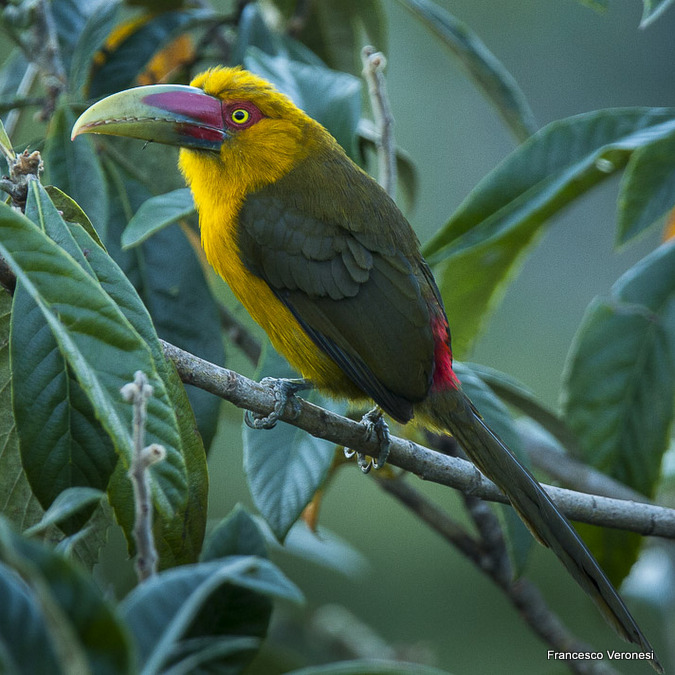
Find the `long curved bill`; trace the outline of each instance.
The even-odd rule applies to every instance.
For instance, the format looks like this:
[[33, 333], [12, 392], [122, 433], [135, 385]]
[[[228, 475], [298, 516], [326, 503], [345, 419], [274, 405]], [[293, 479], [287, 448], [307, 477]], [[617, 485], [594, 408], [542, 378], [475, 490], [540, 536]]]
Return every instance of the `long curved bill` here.
[[223, 120], [220, 100], [205, 93], [200, 89], [183, 85], [149, 85], [126, 90], [104, 98], [87, 109], [77, 120], [72, 130], [71, 140], [82, 133], [95, 133], [129, 137], [171, 145], [196, 149], [217, 151], [228, 136]]

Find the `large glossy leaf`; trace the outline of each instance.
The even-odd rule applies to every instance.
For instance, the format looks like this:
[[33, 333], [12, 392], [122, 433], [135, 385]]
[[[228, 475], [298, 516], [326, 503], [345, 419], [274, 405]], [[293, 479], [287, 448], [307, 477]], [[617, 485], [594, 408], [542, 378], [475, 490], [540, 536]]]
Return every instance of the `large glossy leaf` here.
[[662, 456], [667, 446], [669, 425], [672, 419], [675, 373], [675, 242], [668, 242], [649, 255], [616, 282], [609, 298], [596, 298], [589, 308], [571, 350], [564, 383], [563, 409], [568, 423], [578, 436], [587, 461], [647, 496], [653, 496], [658, 479]]
[[0, 250], [12, 267], [18, 279], [37, 302], [71, 367], [96, 410], [100, 420], [125, 462], [129, 463], [131, 455], [131, 407], [120, 399], [119, 389], [132, 379], [136, 370], [144, 371], [155, 389], [148, 408], [147, 440], [165, 445], [168, 457], [153, 470], [153, 495], [159, 511], [168, 516], [185, 504], [186, 494], [185, 466], [181, 455], [175, 415], [148, 348], [117, 306], [94, 279], [70, 256], [64, 252], [36, 226], [29, 220], [4, 205], [0, 205]]
[[[102, 288], [120, 309], [150, 350], [157, 371], [166, 388], [173, 409], [176, 415], [187, 476], [188, 493], [187, 500], [171, 518], [160, 518], [155, 521], [156, 536], [163, 566], [195, 561], [201, 549], [205, 526], [208, 479], [204, 446], [197, 430], [193, 413], [184, 388], [172, 364], [166, 361], [151, 318], [133, 286], [112, 259], [96, 244], [85, 230], [75, 225], [69, 229], [73, 239], [63, 238], [69, 250], [76, 246], [76, 252], [86, 257], [87, 267], [100, 283]], [[124, 473], [120, 471], [120, 479], [110, 493], [118, 519], [123, 525], [129, 539], [133, 523], [133, 501], [129, 492], [129, 484]], [[183, 267], [187, 273], [197, 276], [196, 272], [188, 263]], [[206, 403], [217, 411], [218, 401], [213, 398]], [[120, 484], [126, 485], [126, 490], [121, 489]], [[148, 268], [153, 268], [150, 260]]]
[[52, 646], [39, 603], [26, 583], [9, 567], [0, 563], [0, 629], [0, 672], [16, 675], [32, 675], [36, 673], [46, 673], [59, 674], [59, 669], [57, 659]]
[[[293, 524], [298, 518], [326, 477], [334, 456], [335, 446], [330, 442], [314, 437], [296, 427], [280, 422], [275, 428], [267, 430], [254, 430], [245, 425], [243, 430], [244, 450], [244, 468], [253, 501], [277, 538], [282, 542]], [[288, 364], [270, 348], [260, 368], [265, 375], [276, 377], [297, 377]], [[327, 405], [327, 401], [322, 402], [313, 398], [318, 395], [312, 391], [312, 400], [319, 405]]]
[[[663, 245], [631, 269], [615, 284], [609, 297], [595, 299], [591, 304], [575, 339], [567, 365], [563, 394], [563, 409], [566, 421], [578, 437], [584, 459], [590, 464], [649, 497], [653, 497], [659, 480], [662, 458], [669, 445], [675, 395], [675, 241]], [[592, 546], [609, 574], [616, 580], [625, 576], [634, 560], [638, 540], [622, 534], [593, 530]]]
[[[68, 364], [39, 305], [22, 283], [18, 283], [14, 296], [11, 345], [13, 378], [12, 383], [14, 409], [23, 465], [33, 492], [46, 510], [62, 491], [74, 486], [84, 486], [105, 490], [117, 460], [114, 445], [96, 417], [95, 410]], [[66, 526], [68, 532], [80, 527], [89, 513]]]
[[423, 249], [431, 262], [440, 264], [436, 272], [452, 324], [454, 349], [460, 358], [468, 351], [489, 311], [500, 297], [523, 257], [547, 219], [612, 174], [624, 167], [635, 150], [670, 136], [675, 132], [675, 110], [635, 108], [607, 110], [584, 114], [551, 123], [524, 143], [483, 179], [464, 201], [450, 220]]
[[[76, 486], [83, 486], [105, 490], [117, 460], [114, 445], [97, 418], [94, 408], [71, 369], [36, 299], [19, 283], [14, 294], [11, 345], [13, 376], [13, 401], [23, 465], [34, 493], [46, 510], [63, 490]], [[70, 235], [63, 220], [45, 193], [35, 184], [29, 192], [25, 214], [84, 267], [89, 267], [86, 258]], [[67, 532], [80, 528], [94, 507], [73, 521], [64, 523]]]
[[[189, 656], [195, 645], [202, 647], [213, 647], [226, 638], [247, 636], [255, 638], [260, 637], [251, 631], [245, 617], [239, 623], [235, 608], [222, 602], [221, 589], [232, 585], [254, 591], [262, 596], [284, 598], [298, 602], [302, 600], [301, 592], [269, 561], [251, 556], [235, 556], [215, 561], [183, 566], [159, 574], [133, 590], [121, 604], [121, 610], [135, 638], [144, 673], [159, 673], [179, 657]], [[257, 645], [257, 640], [244, 643], [248, 652]], [[217, 654], [216, 663], [222, 658], [222, 654]]]
[[70, 673], [88, 672], [82, 666], [100, 675], [121, 675], [131, 672], [131, 655], [128, 635], [112, 608], [102, 597], [93, 579], [64, 557], [44, 546], [30, 541], [15, 534], [4, 521], [0, 520], [0, 560], [17, 571], [27, 582], [42, 612], [56, 657], [61, 667], [57, 672]]
[[24, 529], [38, 521], [42, 514], [42, 510], [30, 487], [22, 466], [12, 406], [9, 338], [12, 298], [8, 292], [1, 288], [0, 293], [0, 511], [17, 529]]
[[622, 244], [643, 233], [647, 228], [666, 215], [675, 205], [675, 133], [636, 150], [631, 157], [623, 176], [618, 204], [617, 241]]
[[397, 0], [402, 5], [422, 22], [460, 61], [474, 81], [498, 111], [516, 138], [523, 140], [529, 137], [537, 128], [533, 114], [521, 90], [512, 76], [480, 39], [469, 27], [431, 0]]
[[69, 136], [76, 117], [68, 107], [62, 105], [56, 111], [51, 120], [43, 156], [48, 180], [73, 198], [87, 214], [99, 234], [104, 239], [109, 210], [107, 185], [91, 138], [85, 135], [71, 141]]
[[211, 561], [234, 555], [253, 555], [263, 558], [268, 557], [263, 535], [255, 520], [250, 515], [241, 505], [237, 505], [230, 514], [217, 525], [209, 534], [206, 540], [200, 557], [200, 561]]

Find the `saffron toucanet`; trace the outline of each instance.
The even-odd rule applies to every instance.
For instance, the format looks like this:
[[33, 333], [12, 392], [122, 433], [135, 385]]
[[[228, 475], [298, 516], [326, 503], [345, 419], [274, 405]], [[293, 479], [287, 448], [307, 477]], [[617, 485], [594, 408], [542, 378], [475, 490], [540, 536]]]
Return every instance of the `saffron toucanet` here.
[[[264, 80], [239, 68], [214, 68], [197, 76], [189, 86], [159, 85], [140, 87], [114, 94], [90, 107], [76, 122], [72, 136], [87, 132], [118, 135], [181, 146], [179, 167], [193, 193], [199, 213], [202, 243], [207, 259], [270, 338], [273, 345], [306, 378], [328, 394], [349, 399], [371, 399], [396, 420], [405, 424], [413, 418], [453, 435], [479, 469], [505, 492], [509, 500], [538, 540], [552, 549], [621, 637], [649, 652], [653, 650], [618, 594], [578, 535], [534, 478], [491, 431], [465, 395], [453, 370], [450, 332], [440, 293], [420, 252], [418, 239], [404, 216], [378, 183], [351, 161], [330, 133]], [[651, 664], [662, 673], [655, 657]]]

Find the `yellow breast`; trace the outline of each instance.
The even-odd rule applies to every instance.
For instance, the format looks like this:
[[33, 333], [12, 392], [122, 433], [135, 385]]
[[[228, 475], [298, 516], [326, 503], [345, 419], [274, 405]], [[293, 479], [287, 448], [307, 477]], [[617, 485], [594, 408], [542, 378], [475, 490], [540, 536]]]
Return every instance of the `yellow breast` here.
[[207, 259], [216, 271], [228, 284], [235, 295], [252, 317], [266, 332], [276, 350], [286, 358], [294, 368], [320, 388], [340, 397], [358, 398], [362, 395], [336, 364], [311, 341], [293, 315], [275, 295], [265, 281], [254, 275], [243, 264], [236, 240], [237, 218], [246, 194], [240, 182], [230, 179], [217, 159], [209, 159], [194, 151], [181, 150], [179, 165], [191, 187], [199, 213], [202, 245]]

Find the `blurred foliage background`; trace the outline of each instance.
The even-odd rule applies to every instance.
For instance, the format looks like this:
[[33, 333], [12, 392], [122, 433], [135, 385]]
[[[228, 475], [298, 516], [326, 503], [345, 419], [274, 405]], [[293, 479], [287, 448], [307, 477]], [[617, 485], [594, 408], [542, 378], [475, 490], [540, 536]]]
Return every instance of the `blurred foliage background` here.
[[[350, 543], [337, 551], [332, 569], [278, 550], [272, 556], [307, 595], [306, 608], [282, 607], [276, 612], [269, 645], [253, 666], [253, 673], [269, 673], [272, 658], [290, 668], [302, 665], [297, 654], [310, 649], [348, 655], [401, 655], [426, 661], [456, 673], [564, 672], [563, 667], [547, 660], [546, 647], [534, 637], [503, 597], [469, 564], [355, 469], [339, 471], [321, 506], [321, 525]], [[578, 113], [619, 106], [675, 106], [672, 63], [675, 10], [667, 11], [649, 26], [639, 28], [643, 5], [635, 0], [610, 0], [602, 13], [573, 0], [513, 0], [508, 3], [438, 0], [440, 4], [472, 28], [515, 78], [524, 93], [539, 125]], [[607, 291], [617, 278], [659, 243], [662, 227], [621, 249], [614, 250], [618, 178], [611, 178], [557, 217], [541, 243], [527, 259], [475, 347], [471, 359], [513, 375], [530, 386], [542, 401], [556, 407], [564, 364], [573, 337], [590, 299]], [[409, 154], [417, 173], [417, 195], [412, 205], [401, 202], [423, 243], [433, 235], [476, 184], [518, 144], [452, 55], [395, 0], [384, 0], [381, 30], [388, 64], [386, 74], [398, 145]], [[665, 545], [643, 559], [623, 590], [639, 599], [634, 614], [666, 662], [675, 662], [675, 556]], [[225, 404], [210, 455], [210, 518], [224, 517], [239, 502], [253, 509], [242, 468], [241, 411]], [[528, 562], [532, 577], [543, 589], [547, 599], [576, 633], [601, 648], [622, 648], [552, 556], [537, 546]], [[132, 583], [121, 535], [110, 542], [97, 571], [98, 579], [122, 590]], [[445, 488], [427, 484], [424, 491], [453, 513], [461, 513], [458, 497]], [[227, 349], [227, 366], [253, 376], [253, 366], [233, 348]], [[33, 139], [34, 127], [25, 123], [12, 138], [18, 145]], [[221, 297], [239, 319], [247, 320], [225, 288], [218, 288]], [[615, 664], [622, 673], [645, 672], [644, 663]], [[0, 44], [0, 58], [6, 58], [9, 46]], [[461, 324], [462, 316], [450, 316], [451, 326]], [[234, 2], [212, 3], [229, 10]], [[341, 614], [338, 605], [349, 609], [350, 615]]]

